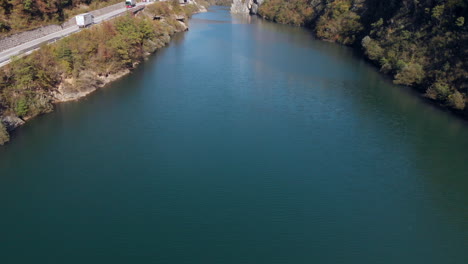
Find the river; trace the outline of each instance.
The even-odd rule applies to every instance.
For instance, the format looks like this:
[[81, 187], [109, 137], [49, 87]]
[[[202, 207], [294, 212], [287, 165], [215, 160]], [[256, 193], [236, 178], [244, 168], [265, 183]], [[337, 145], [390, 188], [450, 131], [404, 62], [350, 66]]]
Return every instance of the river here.
[[189, 32], [176, 35], [170, 45], [151, 57], [130, 75], [80, 101], [58, 105], [55, 112], [32, 120], [13, 134], [12, 142], [0, 149], [0, 263], [201, 263], [205, 264], [316, 263], [467, 263], [468, 252], [468, 123], [427, 104], [406, 88], [396, 86], [349, 48], [317, 40], [307, 30], [270, 23], [254, 17], [231, 16], [226, 8], [212, 8], [211, 12], [194, 15]]

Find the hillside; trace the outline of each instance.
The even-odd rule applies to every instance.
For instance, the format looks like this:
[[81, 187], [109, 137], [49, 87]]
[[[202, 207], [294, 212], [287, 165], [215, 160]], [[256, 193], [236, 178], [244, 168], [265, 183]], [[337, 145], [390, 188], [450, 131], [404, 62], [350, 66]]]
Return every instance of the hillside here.
[[59, 24], [64, 22], [69, 18], [77, 14], [86, 12], [104, 7], [108, 5], [115, 4], [124, 1], [120, 0], [0, 0], [0, 37], [9, 35], [42, 26], [52, 24]]
[[454, 111], [468, 116], [466, 104], [468, 95], [468, 24], [468, 3], [463, 0], [391, 0], [385, 1], [371, 0], [267, 0], [260, 7], [258, 11], [259, 15], [265, 18], [279, 23], [310, 27], [320, 39], [353, 46], [363, 50], [365, 55], [379, 67], [382, 72], [392, 76], [396, 84], [406, 85], [416, 88], [428, 98]]
[[[81, 98], [110, 82], [128, 73], [150, 54], [169, 43], [172, 35], [188, 29], [185, 23], [177, 20], [181, 17], [187, 17], [199, 10], [199, 5], [190, 5], [180, 6], [177, 1], [171, 2], [160, 2], [149, 5], [137, 16], [126, 15], [90, 28], [62, 39], [53, 44], [43, 46], [29, 55], [14, 59], [11, 63], [0, 69], [0, 146], [9, 140], [8, 132], [35, 116], [52, 111], [54, 103], [75, 100]], [[161, 18], [154, 21], [155, 15]]]

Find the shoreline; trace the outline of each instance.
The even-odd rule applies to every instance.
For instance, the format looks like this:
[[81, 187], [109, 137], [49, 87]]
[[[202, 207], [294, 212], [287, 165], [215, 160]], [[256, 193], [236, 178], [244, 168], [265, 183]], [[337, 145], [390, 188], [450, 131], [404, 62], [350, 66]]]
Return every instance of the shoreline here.
[[[52, 112], [57, 104], [75, 101], [78, 101], [90, 95], [96, 91], [130, 74], [143, 61], [163, 47], [170, 44], [173, 35], [187, 31], [189, 28], [187, 21], [192, 14], [207, 12], [207, 9], [203, 5], [194, 4], [196, 10], [185, 9], [185, 7], [181, 6], [182, 10], [188, 13], [184, 16], [184, 20], [175, 19], [178, 15], [173, 12], [166, 18], [159, 21], [164, 24], [165, 30], [157, 34], [162, 34], [159, 39], [149, 40], [151, 47], [148, 51], [142, 53], [140, 58], [131, 64], [131, 66], [118, 71], [104, 74], [94, 71], [86, 70], [80, 71], [78, 76], [73, 77], [63, 75], [59, 77], [59, 80], [46, 94], [48, 98], [46, 104], [51, 106], [47, 109], [34, 114], [21, 116], [13, 113], [12, 110], [2, 110], [0, 103], [0, 134], [0, 146], [10, 141], [9, 134], [31, 120], [38, 116]], [[85, 80], [88, 84], [81, 87], [76, 83]], [[0, 68], [0, 70], [3, 70], [7, 66]], [[29, 54], [22, 59], [30, 56]], [[85, 75], [84, 79], [81, 75]]]
[[364, 50], [360, 46], [356, 45], [349, 45], [337, 42], [333, 40], [320, 38], [314, 31], [313, 27], [305, 26], [299, 26], [281, 23], [275, 21], [262, 16], [258, 14], [247, 14], [250, 16], [255, 16], [261, 19], [272, 23], [279, 24], [292, 27], [298, 27], [306, 29], [310, 31], [314, 38], [320, 41], [331, 43], [351, 48], [357, 55], [367, 63], [373, 67], [382, 77], [389, 80], [392, 84], [401, 88], [405, 88], [411, 90], [412, 96], [416, 96], [424, 103], [431, 106], [436, 108], [440, 111], [448, 113], [452, 116], [457, 118], [465, 122], [468, 122], [468, 106], [463, 110], [459, 110], [452, 107], [448, 107], [447, 104], [441, 101], [430, 98], [426, 95], [425, 91], [431, 87], [429, 86], [421, 86], [423, 85], [413, 86], [403, 85], [394, 83], [394, 75], [391, 73], [386, 73], [379, 70], [379, 66], [376, 62], [372, 60], [366, 55]]

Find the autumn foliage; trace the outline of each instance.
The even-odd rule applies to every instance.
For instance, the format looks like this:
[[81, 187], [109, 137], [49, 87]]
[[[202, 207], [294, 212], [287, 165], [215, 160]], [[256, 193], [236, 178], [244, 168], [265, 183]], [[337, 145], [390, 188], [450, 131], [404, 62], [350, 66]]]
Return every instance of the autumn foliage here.
[[378, 66], [382, 72], [389, 74], [393, 77], [396, 84], [411, 86], [421, 91], [428, 98], [437, 102], [442, 105], [460, 112], [465, 110], [464, 114], [468, 117], [468, 111], [465, 106], [468, 96], [468, 24], [466, 20], [468, 16], [468, 2], [464, 0], [389, 0], [385, 1], [375, 0], [266, 0], [259, 10], [259, 14], [265, 18], [280, 23], [310, 27], [318, 38], [343, 44], [350, 45], [362, 50], [368, 58]]
[[[50, 45], [45, 45], [30, 55], [15, 59], [8, 65], [0, 69], [0, 116], [10, 115], [26, 119], [52, 110], [57, 93], [78, 93], [100, 85], [103, 79], [110, 75], [131, 70], [149, 54], [154, 52], [168, 43], [171, 35], [186, 28], [174, 18], [175, 11], [170, 2], [155, 3], [153, 8], [138, 16], [126, 15], [79, 32]], [[167, 10], [162, 20], [153, 20], [152, 10]], [[0, 144], [5, 136], [0, 121]], [[185, 15], [186, 9], [180, 7], [178, 15]]]

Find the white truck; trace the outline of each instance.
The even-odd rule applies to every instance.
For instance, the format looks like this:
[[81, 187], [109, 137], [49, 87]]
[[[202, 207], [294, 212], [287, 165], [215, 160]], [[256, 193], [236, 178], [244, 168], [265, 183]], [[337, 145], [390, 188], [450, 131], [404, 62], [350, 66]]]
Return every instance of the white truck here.
[[92, 14], [88, 13], [84, 13], [76, 16], [76, 22], [79, 27], [82, 28], [86, 27], [94, 23], [94, 17]]
[[125, 3], [126, 7], [128, 8], [132, 8], [136, 6], [136, 0], [126, 0]]

